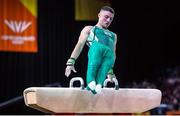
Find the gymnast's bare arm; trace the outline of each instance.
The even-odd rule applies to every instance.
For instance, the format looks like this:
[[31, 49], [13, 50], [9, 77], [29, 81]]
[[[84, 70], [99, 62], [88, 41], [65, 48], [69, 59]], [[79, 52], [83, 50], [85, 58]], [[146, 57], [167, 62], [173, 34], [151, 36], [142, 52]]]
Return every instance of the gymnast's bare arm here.
[[[85, 26], [82, 30], [79, 37], [78, 41], [72, 53], [70, 58], [77, 59], [79, 56], [82, 50], [83, 49], [86, 42], [88, 36], [92, 27], [93, 26]], [[68, 78], [71, 73], [71, 71], [76, 72], [74, 65], [70, 65], [72, 66], [67, 66], [65, 70], [65, 74]]]

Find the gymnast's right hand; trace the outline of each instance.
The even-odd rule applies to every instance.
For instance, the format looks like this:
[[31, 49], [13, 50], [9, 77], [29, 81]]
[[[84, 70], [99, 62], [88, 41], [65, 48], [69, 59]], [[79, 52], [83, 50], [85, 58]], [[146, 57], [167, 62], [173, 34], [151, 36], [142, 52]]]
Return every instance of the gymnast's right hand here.
[[71, 73], [71, 71], [76, 72], [74, 73], [78, 72], [76, 71], [74, 66], [67, 66], [65, 72], [65, 74], [68, 78]]

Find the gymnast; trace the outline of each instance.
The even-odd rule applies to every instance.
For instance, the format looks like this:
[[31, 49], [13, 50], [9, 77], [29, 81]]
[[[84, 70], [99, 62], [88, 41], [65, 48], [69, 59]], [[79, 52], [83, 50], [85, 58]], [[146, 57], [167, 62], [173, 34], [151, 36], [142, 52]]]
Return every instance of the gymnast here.
[[103, 83], [107, 76], [109, 79], [116, 78], [113, 69], [115, 63], [116, 55], [116, 51], [117, 35], [113, 32], [109, 30], [108, 29], [108, 28], [113, 20], [115, 13], [114, 9], [112, 7], [108, 6], [102, 6], [98, 14], [98, 20], [97, 24], [93, 26], [89, 26], [89, 25], [84, 27], [81, 32], [77, 43], [70, 57], [67, 61], [66, 64], [67, 66], [65, 70], [65, 74], [68, 78], [71, 73], [71, 71], [76, 72], [74, 65], [82, 50], [85, 44], [89, 45], [88, 56], [88, 64], [87, 68], [86, 81], [87, 85], [86, 89], [92, 92], [93, 94], [100, 93], [102, 89]]

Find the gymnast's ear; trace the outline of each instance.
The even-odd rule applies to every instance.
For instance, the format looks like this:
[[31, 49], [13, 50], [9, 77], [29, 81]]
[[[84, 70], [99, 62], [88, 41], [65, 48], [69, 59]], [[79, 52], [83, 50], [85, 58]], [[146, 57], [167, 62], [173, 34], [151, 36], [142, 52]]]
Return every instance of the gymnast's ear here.
[[100, 17], [100, 13], [98, 13], [98, 19]]

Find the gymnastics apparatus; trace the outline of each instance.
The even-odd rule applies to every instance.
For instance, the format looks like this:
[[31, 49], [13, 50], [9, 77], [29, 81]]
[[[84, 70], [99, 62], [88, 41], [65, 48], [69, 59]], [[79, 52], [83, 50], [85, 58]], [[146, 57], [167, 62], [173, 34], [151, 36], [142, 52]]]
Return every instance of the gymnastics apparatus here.
[[[83, 79], [80, 77], [75, 77], [70, 80], [69, 87], [30, 87], [24, 90], [24, 92], [23, 92], [25, 104], [29, 107], [36, 109], [45, 113], [56, 114], [108, 114], [135, 113], [142, 113], [150, 110], [160, 105], [161, 101], [162, 94], [160, 90], [156, 89], [123, 88], [119, 88], [119, 86], [118, 82], [116, 78], [113, 78], [114, 87], [107, 87], [107, 83], [109, 83], [111, 79], [106, 79], [103, 84], [103, 87], [101, 92], [97, 94], [93, 94], [89, 91], [85, 89]], [[80, 83], [80, 87], [73, 87], [73, 83], [78, 80]]]

